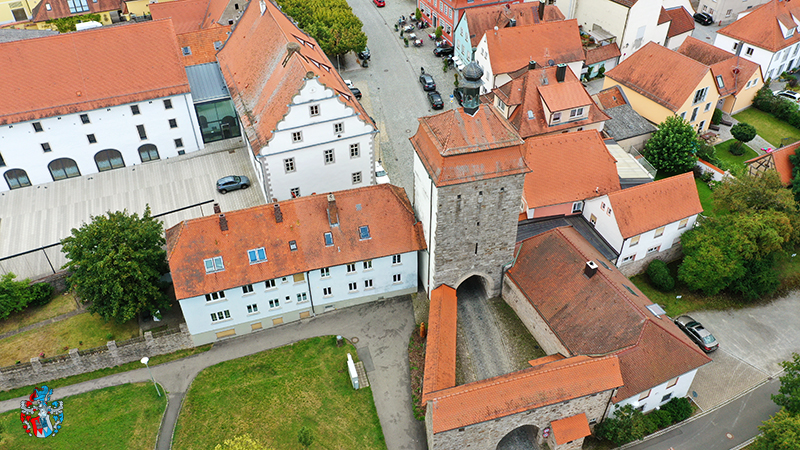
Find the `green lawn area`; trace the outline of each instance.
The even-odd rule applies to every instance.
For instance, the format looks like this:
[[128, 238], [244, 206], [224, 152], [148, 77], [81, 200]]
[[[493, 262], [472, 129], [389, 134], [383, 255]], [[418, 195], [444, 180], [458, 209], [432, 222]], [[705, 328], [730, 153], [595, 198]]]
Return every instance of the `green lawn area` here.
[[100, 449], [107, 450], [153, 450], [157, 434], [166, 404], [166, 396], [158, 397], [152, 383], [138, 383], [107, 388], [71, 397], [64, 398], [64, 419], [61, 430], [55, 435], [44, 439], [28, 436], [23, 430], [18, 409], [0, 415], [0, 448], [19, 450], [35, 449], [74, 450]]
[[385, 442], [370, 388], [353, 390], [347, 373], [346, 356], [349, 351], [356, 359], [356, 350], [350, 343], [340, 348], [335, 346], [335, 336], [326, 336], [298, 342], [291, 345], [222, 363], [206, 369], [196, 377], [186, 395], [173, 440], [173, 450], [210, 449], [226, 440], [248, 433], [267, 448], [282, 449], [300, 449], [297, 438], [298, 432], [303, 425], [311, 429], [315, 439], [310, 449], [386, 449]]
[[738, 166], [745, 168], [746, 166], [744, 162], [758, 156], [758, 153], [745, 145], [745, 151], [744, 155], [738, 156], [731, 154], [728, 148], [737, 140], [731, 139], [715, 146], [715, 151], [717, 158], [724, 162], [728, 167], [733, 166]]
[[12, 365], [17, 361], [27, 362], [33, 357], [38, 356], [42, 352], [48, 357], [66, 353], [65, 347], [85, 349], [105, 345], [110, 334], [116, 340], [121, 341], [139, 335], [139, 329], [137, 320], [132, 320], [127, 323], [119, 325], [112, 322], [105, 323], [98, 315], [86, 313], [74, 316], [68, 319], [12, 336], [0, 341], [0, 366]]
[[737, 120], [741, 122], [746, 122], [752, 125], [756, 128], [758, 135], [765, 139], [776, 148], [780, 146], [782, 138], [791, 138], [787, 143], [792, 143], [800, 140], [800, 130], [787, 123], [780, 120], [769, 114], [752, 107], [732, 116]]
[[696, 178], [695, 181], [700, 201], [703, 208], [703, 214], [707, 216], [713, 216], [713, 205], [712, 192], [708, 184]]
[[70, 293], [64, 293], [53, 298], [48, 304], [41, 306], [28, 308], [20, 312], [12, 314], [8, 318], [0, 321], [0, 334], [16, 330], [32, 324], [40, 322], [69, 312], [78, 309], [73, 296]]

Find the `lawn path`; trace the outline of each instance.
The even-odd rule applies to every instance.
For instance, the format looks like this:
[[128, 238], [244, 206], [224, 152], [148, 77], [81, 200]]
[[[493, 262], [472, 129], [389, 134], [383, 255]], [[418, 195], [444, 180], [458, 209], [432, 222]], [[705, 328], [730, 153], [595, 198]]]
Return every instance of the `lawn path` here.
[[81, 308], [69, 312], [46, 320], [29, 325], [0, 335], [0, 340], [35, 329], [36, 329], [58, 322], [65, 320], [80, 314], [89, 313], [86, 309]]

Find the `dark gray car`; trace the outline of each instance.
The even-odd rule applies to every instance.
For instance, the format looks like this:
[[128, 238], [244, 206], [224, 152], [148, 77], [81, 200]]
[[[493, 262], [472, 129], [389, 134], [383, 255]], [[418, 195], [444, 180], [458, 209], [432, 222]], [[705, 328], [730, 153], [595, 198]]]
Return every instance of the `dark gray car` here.
[[241, 189], [247, 189], [251, 184], [249, 179], [245, 176], [227, 176], [218, 180], [216, 184], [217, 191], [224, 194], [230, 191]]
[[712, 334], [708, 331], [698, 322], [687, 315], [682, 315], [674, 320], [674, 323], [686, 333], [704, 352], [708, 353], [716, 350], [719, 346], [719, 344]]

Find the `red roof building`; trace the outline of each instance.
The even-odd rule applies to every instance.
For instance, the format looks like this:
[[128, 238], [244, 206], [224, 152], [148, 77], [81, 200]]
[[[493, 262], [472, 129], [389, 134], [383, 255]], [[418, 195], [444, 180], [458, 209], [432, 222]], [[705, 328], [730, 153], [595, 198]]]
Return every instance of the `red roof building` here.
[[209, 0], [179, 0], [162, 3], [155, 3], [150, 5], [150, 10], [154, 20], [172, 18], [185, 66], [216, 62], [216, 53], [223, 46], [231, 31], [231, 25], [221, 24], [211, 18], [210, 4]]
[[793, 183], [793, 165], [789, 159], [790, 156], [795, 155], [797, 150], [800, 146], [800, 142], [795, 143], [770, 152], [752, 159], [745, 162], [748, 166], [748, 175], [755, 176], [767, 170], [776, 170], [780, 176], [782, 183], [787, 186]]

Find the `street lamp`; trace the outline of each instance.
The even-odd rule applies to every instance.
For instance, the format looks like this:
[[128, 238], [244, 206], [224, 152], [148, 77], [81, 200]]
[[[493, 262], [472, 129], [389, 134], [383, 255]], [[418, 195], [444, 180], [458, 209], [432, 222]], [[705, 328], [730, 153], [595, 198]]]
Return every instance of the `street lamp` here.
[[145, 364], [147, 368], [155, 387], [159, 397], [161, 396], [160, 391], [153, 377], [152, 373], [149, 368], [148, 361], [149, 363], [149, 358], [146, 356], [140, 360], [142, 364]]

